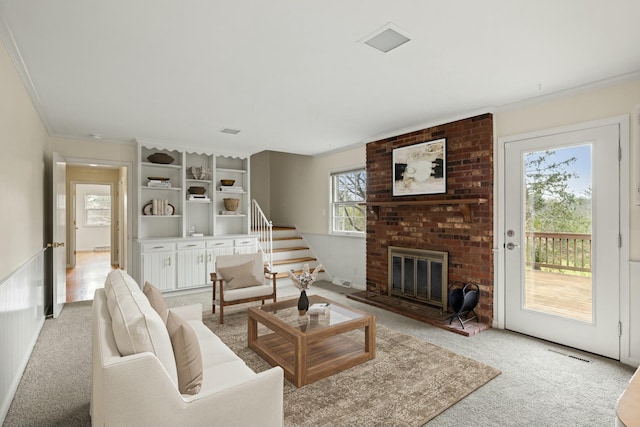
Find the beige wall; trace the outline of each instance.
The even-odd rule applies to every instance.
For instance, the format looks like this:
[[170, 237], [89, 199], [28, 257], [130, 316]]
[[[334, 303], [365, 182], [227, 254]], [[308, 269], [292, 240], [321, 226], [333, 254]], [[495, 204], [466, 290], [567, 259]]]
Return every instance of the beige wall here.
[[365, 166], [366, 157], [364, 144], [362, 146], [339, 152], [314, 157], [272, 152], [270, 161], [271, 181], [271, 211], [274, 224], [281, 225], [295, 225], [302, 233], [328, 234], [329, 177], [329, 173]]
[[136, 146], [133, 142], [129, 143], [110, 142], [90, 139], [79, 139], [51, 137], [51, 143], [52, 151], [59, 153], [64, 158], [101, 160], [117, 162], [128, 162], [133, 165], [135, 161]]
[[259, 153], [252, 155], [250, 161], [250, 184], [251, 198], [256, 200], [260, 207], [269, 219], [271, 216], [270, 202], [271, 197], [270, 188], [270, 163], [271, 151], [264, 151]]
[[629, 218], [630, 222], [630, 259], [635, 260], [640, 260], [640, 206], [636, 206], [633, 191], [637, 186], [639, 163], [637, 159], [640, 155], [638, 148], [640, 138], [637, 119], [633, 117], [637, 106], [640, 105], [640, 79], [552, 99], [542, 102], [498, 112], [494, 116], [494, 121], [498, 138], [512, 135], [602, 119], [615, 116], [630, 115], [630, 128], [631, 134], [629, 168], [630, 173], [628, 177], [631, 189]]
[[45, 189], [49, 186], [46, 176], [51, 158], [47, 133], [29, 97], [3, 44], [0, 43], [0, 147], [4, 161], [0, 170], [0, 237], [3, 243], [0, 247], [0, 280], [9, 274], [39, 252], [45, 245], [45, 228], [50, 215], [46, 210], [48, 193]]

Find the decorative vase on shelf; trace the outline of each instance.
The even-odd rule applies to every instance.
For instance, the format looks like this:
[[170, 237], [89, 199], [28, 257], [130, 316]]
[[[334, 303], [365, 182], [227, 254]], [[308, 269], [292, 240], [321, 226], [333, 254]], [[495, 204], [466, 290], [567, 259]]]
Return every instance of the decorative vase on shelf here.
[[298, 309], [299, 315], [305, 315], [309, 307], [309, 301], [305, 291], [304, 288], [301, 292], [297, 305]]

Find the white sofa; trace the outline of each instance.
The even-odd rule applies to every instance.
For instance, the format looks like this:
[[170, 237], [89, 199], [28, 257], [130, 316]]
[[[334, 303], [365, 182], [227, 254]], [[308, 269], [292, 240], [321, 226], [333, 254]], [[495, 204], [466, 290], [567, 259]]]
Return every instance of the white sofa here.
[[[279, 366], [256, 374], [209, 329], [202, 322], [202, 308], [201, 304], [168, 309], [183, 319], [195, 332], [202, 359], [202, 384], [198, 394], [180, 394], [178, 387], [178, 377], [171, 341], [164, 321], [151, 305], [137, 283], [122, 270], [114, 270], [107, 278], [104, 289], [96, 289], [92, 310], [92, 376], [91, 419], [94, 426], [283, 426], [283, 371]], [[123, 353], [133, 353], [122, 357], [120, 347]]]
[[615, 423], [616, 427], [627, 427], [640, 426], [640, 368], [638, 368], [629, 382], [629, 384], [617, 401]]

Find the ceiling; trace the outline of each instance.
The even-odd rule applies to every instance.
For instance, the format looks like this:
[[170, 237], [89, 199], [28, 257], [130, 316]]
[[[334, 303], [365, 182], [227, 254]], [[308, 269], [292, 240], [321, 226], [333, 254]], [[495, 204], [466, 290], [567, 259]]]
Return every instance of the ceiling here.
[[[313, 155], [342, 149], [453, 118], [489, 111], [517, 102], [613, 78], [635, 75], [640, 69], [640, 0], [540, 0], [536, 1], [484, 0], [471, 1], [389, 0], [237, 0], [0, 0], [0, 34], [18, 69], [51, 136], [87, 138], [95, 134], [108, 141], [145, 140], [182, 146], [251, 153], [267, 150]], [[412, 40], [384, 54], [361, 42], [389, 22]], [[219, 132], [225, 128], [241, 130], [235, 135]]]

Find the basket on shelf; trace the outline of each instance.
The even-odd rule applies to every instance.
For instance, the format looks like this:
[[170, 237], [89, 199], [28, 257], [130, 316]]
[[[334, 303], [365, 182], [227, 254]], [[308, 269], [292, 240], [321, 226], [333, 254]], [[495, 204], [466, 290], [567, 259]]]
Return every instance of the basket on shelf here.
[[238, 209], [240, 200], [236, 198], [227, 198], [223, 199], [225, 209], [228, 211], [235, 211]]

